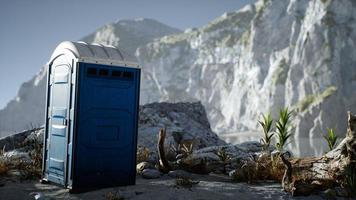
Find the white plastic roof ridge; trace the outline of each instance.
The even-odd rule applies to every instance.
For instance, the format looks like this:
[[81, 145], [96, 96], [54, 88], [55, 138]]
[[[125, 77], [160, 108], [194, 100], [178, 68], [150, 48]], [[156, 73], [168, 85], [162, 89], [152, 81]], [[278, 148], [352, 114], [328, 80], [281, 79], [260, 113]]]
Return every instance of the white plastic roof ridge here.
[[96, 43], [90, 44], [81, 41], [79, 42], [64, 41], [59, 44], [54, 51], [49, 62], [50, 63], [60, 56], [67, 54], [70, 52], [73, 56], [79, 60], [89, 60], [95, 62], [95, 60], [102, 62], [105, 61], [105, 63], [126, 63], [130, 66], [138, 66], [137, 60], [127, 60], [135, 57], [131, 56], [128, 56], [125, 58], [124, 54], [117, 48], [113, 46], [108, 46], [101, 44]]

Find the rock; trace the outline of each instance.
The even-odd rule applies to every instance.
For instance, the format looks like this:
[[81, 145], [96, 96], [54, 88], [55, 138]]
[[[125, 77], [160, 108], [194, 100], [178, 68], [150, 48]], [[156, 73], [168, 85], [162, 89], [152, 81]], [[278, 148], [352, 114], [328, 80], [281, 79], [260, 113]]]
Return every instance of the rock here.
[[[260, 152], [262, 150], [262, 146], [260, 142], [252, 141], [247, 141], [249, 142], [244, 142], [239, 144], [238, 147], [243, 150], [247, 152]], [[271, 149], [274, 149], [274, 147], [271, 147]]]
[[335, 190], [333, 189], [328, 189], [324, 191], [323, 190], [323, 194], [324, 194], [326, 199], [329, 200], [333, 200], [337, 198], [337, 194]]
[[29, 130], [28, 130], [17, 133], [6, 137], [0, 138], [0, 148], [3, 150], [8, 151], [20, 148], [34, 142], [43, 143], [43, 137], [44, 129], [42, 128], [37, 128]]
[[194, 103], [154, 103], [141, 106], [139, 115], [140, 117], [138, 144], [147, 147], [152, 151], [156, 151], [157, 140], [158, 133], [160, 129], [165, 127], [167, 131], [165, 146], [168, 150], [172, 146], [176, 147], [179, 144], [193, 144], [193, 149], [198, 149], [213, 145], [219, 145], [226, 144], [210, 129], [210, 125], [206, 115], [205, 110], [201, 103], [198, 102]]
[[168, 174], [169, 177], [176, 178], [180, 177], [189, 178], [193, 175], [192, 174], [186, 171], [182, 170], [173, 170], [175, 171], [170, 171]]
[[18, 150], [11, 150], [13, 151], [5, 152], [3, 156], [8, 159], [15, 160], [19, 160], [27, 162], [30, 162], [31, 160], [31, 159], [28, 152], [22, 152]]
[[228, 175], [229, 173], [229, 177], [233, 178], [236, 174], [236, 170], [230, 170], [232, 171], [229, 171]]
[[348, 192], [345, 188], [339, 187], [335, 187], [334, 190], [336, 191], [336, 195], [340, 197], [346, 197], [344, 198], [349, 197], [349, 193]]
[[43, 194], [39, 192], [32, 192], [28, 195], [32, 196], [35, 200], [46, 200], [50, 198], [45, 198]]
[[136, 168], [136, 172], [139, 174], [141, 174], [143, 170], [148, 169], [154, 168], [153, 164], [152, 164], [148, 162], [142, 162], [138, 164], [137, 164]]
[[155, 169], [145, 169], [141, 172], [143, 173], [141, 174], [143, 178], [148, 179], [153, 179], [160, 178], [161, 176], [161, 172]]

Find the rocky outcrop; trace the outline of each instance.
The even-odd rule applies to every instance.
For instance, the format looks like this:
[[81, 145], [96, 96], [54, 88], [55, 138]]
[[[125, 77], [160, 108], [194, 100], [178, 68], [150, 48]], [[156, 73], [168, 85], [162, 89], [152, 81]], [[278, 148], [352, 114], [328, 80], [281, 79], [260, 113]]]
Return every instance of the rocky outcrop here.
[[226, 144], [210, 129], [209, 121], [206, 116], [205, 110], [201, 103], [152, 103], [140, 107], [140, 112], [138, 144], [139, 145], [147, 147], [152, 153], [157, 151], [158, 134], [161, 128], [166, 128], [165, 148], [168, 149], [175, 147], [179, 144], [192, 144], [194, 149], [198, 149], [210, 146]]
[[139, 49], [136, 54], [144, 69], [141, 98], [142, 103], [161, 101], [201, 101], [206, 108], [209, 120], [214, 131], [221, 135], [228, 133], [236, 134], [243, 131], [259, 131], [257, 121], [262, 113], [271, 112], [275, 118], [279, 108], [289, 106], [295, 110], [295, 127], [294, 142], [289, 146], [295, 155], [319, 155], [325, 152], [327, 146], [321, 142], [321, 134], [325, 132], [327, 127], [335, 128], [341, 136], [346, 130], [346, 109], [355, 112], [356, 62], [355, 50], [356, 42], [356, 3], [352, 0], [288, 0], [284, 1], [272, 0], [261, 0], [236, 12], [227, 13], [201, 28], [188, 30], [183, 33], [164, 37]]

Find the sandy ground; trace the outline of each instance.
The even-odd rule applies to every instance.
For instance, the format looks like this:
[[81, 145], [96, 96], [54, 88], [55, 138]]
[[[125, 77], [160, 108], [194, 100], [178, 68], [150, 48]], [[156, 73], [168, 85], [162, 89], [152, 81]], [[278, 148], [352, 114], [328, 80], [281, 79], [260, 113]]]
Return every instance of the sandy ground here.
[[313, 200], [324, 199], [320, 196], [313, 196], [292, 198], [289, 194], [282, 192], [279, 184], [271, 183], [252, 184], [240, 183], [233, 183], [226, 177], [214, 175], [194, 175], [193, 180], [200, 182], [191, 188], [178, 187], [175, 181], [177, 180], [166, 175], [159, 179], [144, 179], [138, 176], [136, 185], [104, 189], [78, 194], [70, 194], [66, 189], [50, 184], [42, 184], [37, 181], [29, 181], [21, 182], [10, 180], [3, 181], [4, 185], [0, 187], [0, 200], [34, 199], [33, 193], [41, 193], [41, 199], [105, 199], [106, 195], [111, 192], [125, 199], [144, 200], [150, 199], [155, 200], [202, 200], [207, 199], [220, 200], [237, 199], [241, 200], [268, 199], [308, 199]]

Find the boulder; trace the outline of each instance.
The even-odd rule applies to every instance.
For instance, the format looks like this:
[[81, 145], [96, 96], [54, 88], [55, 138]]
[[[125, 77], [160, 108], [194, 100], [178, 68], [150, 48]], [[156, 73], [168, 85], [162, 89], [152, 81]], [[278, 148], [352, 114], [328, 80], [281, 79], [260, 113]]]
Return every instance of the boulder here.
[[182, 177], [186, 178], [190, 178], [192, 175], [192, 174], [186, 171], [182, 170], [172, 170], [174, 171], [169, 171], [168, 174], [169, 177], [176, 178]]
[[155, 169], [144, 169], [141, 174], [143, 178], [148, 179], [156, 179], [161, 177], [162, 173], [159, 171]]
[[143, 171], [143, 170], [147, 169], [151, 169], [154, 168], [153, 164], [152, 164], [148, 162], [142, 162], [138, 164], [137, 163], [136, 170], [137, 174], [141, 174]]

